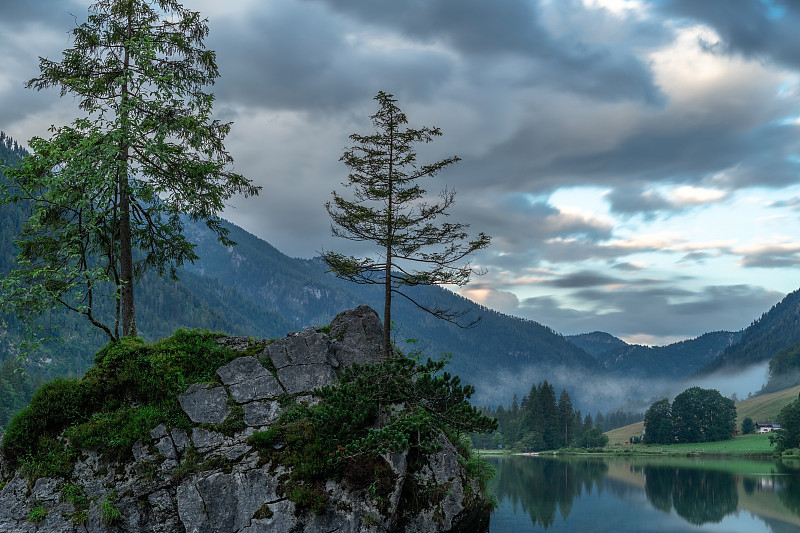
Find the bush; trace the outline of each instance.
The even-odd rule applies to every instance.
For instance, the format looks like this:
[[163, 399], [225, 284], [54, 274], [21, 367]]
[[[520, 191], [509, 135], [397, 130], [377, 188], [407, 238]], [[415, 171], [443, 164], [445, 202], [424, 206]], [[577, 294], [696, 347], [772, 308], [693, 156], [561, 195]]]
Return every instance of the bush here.
[[[438, 440], [443, 433], [458, 442], [465, 433], [493, 432], [497, 427], [496, 421], [480, 414], [468, 401], [474, 389], [460, 384], [459, 379], [441, 371], [445, 362], [428, 360], [425, 364], [397, 354], [391, 359], [370, 365], [352, 365], [344, 371], [337, 386], [323, 388], [315, 392], [322, 402], [314, 406], [294, 405], [268, 431], [254, 433], [248, 441], [272, 466], [285, 465], [292, 469], [279, 490], [301, 508], [321, 509], [319, 489], [325, 480], [347, 477], [353, 461], [384, 461], [379, 456], [385, 453], [400, 453], [413, 447], [426, 453], [438, 449]], [[472, 465], [472, 469], [481, 479], [486, 472]], [[375, 487], [388, 485], [375, 478]]]
[[[127, 454], [136, 440], [149, 437], [151, 429], [161, 423], [174, 427], [189, 427], [190, 423], [176, 399], [189, 384], [215, 380], [215, 370], [238, 355], [229, 348], [217, 345], [214, 341], [220, 335], [204, 331], [177, 330], [174, 335], [151, 345], [138, 338], [124, 338], [118, 342], [106, 345], [95, 357], [95, 364], [80, 380], [59, 378], [42, 386], [33, 397], [30, 404], [13, 418], [5, 434], [0, 451], [12, 466], [23, 464], [29, 479], [45, 476], [68, 476], [79, 448], [95, 448], [112, 454]], [[55, 440], [63, 432], [68, 439], [67, 445]], [[229, 429], [236, 428], [237, 420], [231, 420]]]

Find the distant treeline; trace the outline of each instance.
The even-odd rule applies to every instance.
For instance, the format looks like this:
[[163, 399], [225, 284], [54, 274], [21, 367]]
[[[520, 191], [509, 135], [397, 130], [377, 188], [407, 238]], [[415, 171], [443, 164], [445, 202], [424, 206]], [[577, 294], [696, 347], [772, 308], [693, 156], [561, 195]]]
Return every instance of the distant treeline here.
[[590, 414], [584, 415], [574, 408], [569, 394], [563, 389], [557, 400], [553, 386], [545, 380], [539, 384], [532, 385], [530, 392], [519, 401], [515, 394], [508, 408], [500, 405], [495, 409], [484, 406], [481, 410], [482, 414], [498, 419], [498, 430], [492, 434], [476, 435], [472, 436], [473, 446], [482, 449], [492, 449], [503, 448], [523, 452], [556, 449], [569, 446], [586, 447], [595, 447], [604, 446], [608, 441], [601, 426], [597, 424]]

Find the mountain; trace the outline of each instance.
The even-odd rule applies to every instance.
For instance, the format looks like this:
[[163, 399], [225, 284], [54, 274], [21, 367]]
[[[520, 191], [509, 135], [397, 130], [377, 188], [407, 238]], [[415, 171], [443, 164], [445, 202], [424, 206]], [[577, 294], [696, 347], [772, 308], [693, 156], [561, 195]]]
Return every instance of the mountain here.
[[[568, 389], [575, 405], [590, 411], [617, 407], [631, 391], [608, 383], [612, 377], [635, 378], [646, 376], [678, 380], [715, 365], [747, 366], [751, 360], [762, 361], [800, 339], [799, 294], [794, 292], [742, 333], [716, 332], [664, 347], [629, 345], [607, 333], [596, 332], [567, 338], [539, 323], [494, 312], [440, 287], [415, 287], [410, 293], [423, 304], [469, 311], [469, 317], [483, 317], [475, 328], [463, 329], [431, 317], [400, 297], [395, 300], [393, 308], [395, 342], [406, 351], [420, 349], [430, 358], [450, 354], [449, 371], [478, 388], [473, 400], [484, 405], [506, 404], [514, 393], [523, 396], [533, 384], [546, 379], [557, 389]], [[328, 274], [322, 260], [289, 258], [267, 242], [232, 224], [225, 223], [236, 246], [221, 246], [204, 225], [186, 222], [185, 231], [190, 241], [197, 243], [198, 261], [179, 270], [179, 282], [148, 274], [136, 288], [137, 320], [141, 335], [148, 341], [169, 335], [177, 328], [206, 328], [237, 335], [273, 338], [311, 326], [327, 325], [339, 312], [366, 304], [377, 310], [383, 307], [381, 287], [351, 284]], [[56, 327], [63, 344], [47, 343], [29, 361], [28, 367], [45, 378], [68, 374], [81, 375], [91, 363], [95, 353], [107, 340], [87, 323], [86, 318], [55, 309], [40, 324], [47, 328]], [[0, 275], [12, 268], [15, 251], [13, 240], [27, 215], [20, 206], [0, 206]], [[0, 145], [0, 157], [12, 162], [24, 157], [25, 152], [3, 135]], [[0, 362], [11, 354], [7, 340], [19, 337], [19, 325], [8, 316], [9, 327], [0, 343]], [[104, 312], [111, 313], [111, 301], [106, 299]], [[420, 340], [406, 345], [408, 339]]]
[[[310, 326], [326, 325], [340, 312], [363, 304], [382, 310], [382, 292], [379, 286], [364, 286], [345, 282], [326, 272], [326, 265], [319, 259], [297, 259], [288, 257], [263, 240], [232, 224], [225, 223], [236, 246], [221, 246], [203, 224], [192, 224], [187, 221], [185, 229], [189, 240], [197, 244], [198, 261], [179, 270], [179, 282], [147, 274], [136, 287], [137, 323], [141, 335], [148, 341], [169, 335], [176, 328], [207, 328], [235, 335], [247, 335], [270, 338]], [[421, 349], [426, 356], [435, 357], [450, 353], [449, 371], [477, 387], [478, 392], [473, 398], [480, 402], [508, 401], [506, 396], [514, 392], [525, 393], [532, 382], [549, 379], [557, 388], [562, 384], [549, 376], [551, 369], [581, 370], [592, 376], [603, 374], [602, 366], [591, 356], [556, 332], [536, 322], [497, 313], [440, 287], [415, 287], [409, 292], [422, 304], [469, 311], [469, 317], [482, 316], [482, 320], [475, 328], [463, 329], [431, 317], [400, 297], [396, 299], [393, 308], [396, 341], [405, 351]], [[42, 320], [46, 329], [57, 326], [56, 334], [64, 343], [47, 343], [29, 361], [29, 367], [47, 378], [65, 374], [81, 375], [91, 363], [95, 353], [107, 339], [77, 314], [56, 309]], [[13, 241], [26, 217], [24, 209], [14, 205], [0, 207], [4, 241], [0, 241], [0, 275], [12, 268], [15, 251]], [[5, 142], [3, 155], [12, 163], [26, 154]], [[19, 324], [9, 317], [8, 337], [14, 338], [19, 336]], [[113, 316], [111, 300], [104, 300], [97, 312]], [[420, 339], [417, 343], [405, 344], [408, 339]], [[0, 353], [0, 360], [11, 355]]]
[[696, 338], [667, 345], [654, 347], [639, 345], [631, 345], [606, 333], [600, 332], [569, 336], [566, 338], [595, 357], [601, 365], [615, 375], [636, 376], [656, 376], [668, 379], [681, 379], [695, 374], [709, 364], [727, 348], [737, 343], [743, 332], [718, 331], [704, 334]]
[[596, 358], [605, 365], [606, 354], [613, 354], [619, 351], [624, 351], [630, 346], [622, 340], [607, 333], [598, 331], [575, 335], [566, 336], [566, 339]]
[[[553, 330], [535, 322], [502, 314], [476, 304], [450, 291], [437, 287], [416, 287], [410, 292], [420, 303], [447, 308], [469, 310], [469, 317], [483, 317], [475, 328], [465, 329], [431, 317], [400, 297], [393, 302], [396, 341], [403, 347], [406, 339], [420, 339], [416, 346], [423, 348], [426, 355], [435, 357], [445, 353], [452, 354], [449, 372], [461, 376], [464, 381], [479, 386], [477, 397], [481, 398], [481, 390], [495, 389], [497, 381], [508, 375], [533, 372], [537, 380], [546, 379], [546, 370], [561, 367], [584, 370], [595, 375], [602, 372], [602, 367], [594, 358]], [[307, 326], [326, 324], [339, 312], [365, 304], [375, 309], [383, 309], [383, 296], [381, 287], [353, 284], [326, 273], [327, 266], [319, 259], [293, 259], [281, 253], [270, 244], [229, 223], [230, 236], [238, 245], [234, 247], [225, 247], [216, 242], [208, 231], [197, 225], [188, 228], [189, 239], [199, 244], [195, 250], [201, 259], [184, 270], [218, 281], [247, 298], [253, 303], [280, 314], [300, 329]], [[529, 390], [531, 381], [520, 386], [521, 394]]]
[[726, 349], [703, 369], [701, 373], [708, 374], [717, 370], [740, 369], [768, 361], [782, 350], [800, 341], [800, 290], [796, 290], [788, 295], [744, 330], [739, 341]]

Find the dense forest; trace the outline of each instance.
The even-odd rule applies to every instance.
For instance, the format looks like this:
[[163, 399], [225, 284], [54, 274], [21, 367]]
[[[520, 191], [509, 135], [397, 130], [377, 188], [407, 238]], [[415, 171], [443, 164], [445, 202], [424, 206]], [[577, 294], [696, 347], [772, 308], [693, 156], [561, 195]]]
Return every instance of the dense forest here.
[[770, 361], [769, 366], [769, 379], [767, 383], [759, 393], [761, 394], [773, 392], [792, 387], [800, 384], [800, 341], [787, 347], [778, 352]]
[[595, 423], [590, 415], [583, 416], [580, 410], [576, 410], [569, 395], [566, 390], [562, 390], [557, 401], [554, 386], [545, 380], [537, 385], [533, 384], [529, 392], [519, 402], [515, 394], [510, 405], [506, 408], [501, 405], [495, 410], [485, 407], [481, 409], [483, 415], [496, 418], [498, 422], [498, 430], [491, 434], [473, 435], [471, 440], [476, 448], [489, 449], [503, 448], [521, 452], [528, 452], [557, 449], [572, 446], [591, 448], [604, 446], [608, 441], [601, 427]]
[[795, 343], [800, 342], [800, 290], [796, 290], [788, 295], [745, 329], [739, 341], [728, 348], [704, 369], [705, 374], [724, 368], [744, 368], [751, 365], [769, 360], [781, 350]]

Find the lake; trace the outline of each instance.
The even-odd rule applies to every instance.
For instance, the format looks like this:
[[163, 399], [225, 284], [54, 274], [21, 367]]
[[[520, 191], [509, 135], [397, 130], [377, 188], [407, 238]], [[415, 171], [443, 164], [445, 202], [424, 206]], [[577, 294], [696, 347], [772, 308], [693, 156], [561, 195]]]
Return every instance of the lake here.
[[559, 532], [730, 532], [753, 533], [763, 532], [784, 533], [800, 531], [800, 462], [731, 458], [654, 457], [547, 457], [505, 456], [487, 458], [497, 471], [489, 487], [499, 504], [490, 521], [490, 533]]

